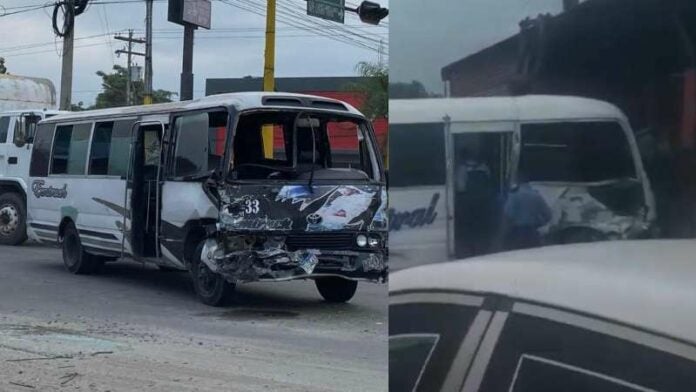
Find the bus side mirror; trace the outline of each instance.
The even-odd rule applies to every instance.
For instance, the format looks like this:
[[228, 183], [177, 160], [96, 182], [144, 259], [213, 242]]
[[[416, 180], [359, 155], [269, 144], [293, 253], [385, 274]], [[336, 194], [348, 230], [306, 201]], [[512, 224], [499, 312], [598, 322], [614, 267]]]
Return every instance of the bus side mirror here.
[[26, 133], [26, 124], [24, 115], [17, 118], [15, 123], [15, 127], [14, 131], [13, 142], [16, 146], [20, 148], [24, 146], [27, 142], [26, 141], [27, 136]]

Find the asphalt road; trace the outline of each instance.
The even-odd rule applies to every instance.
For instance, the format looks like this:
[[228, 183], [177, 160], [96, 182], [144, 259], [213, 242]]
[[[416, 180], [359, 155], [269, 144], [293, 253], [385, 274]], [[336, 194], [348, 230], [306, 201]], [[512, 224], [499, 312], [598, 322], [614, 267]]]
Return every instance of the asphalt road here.
[[387, 325], [387, 286], [382, 284], [360, 284], [355, 298], [348, 304], [331, 305], [323, 302], [311, 281], [248, 284], [239, 286], [233, 303], [225, 308], [212, 308], [197, 302], [186, 273], [164, 272], [132, 262], [109, 263], [98, 276], [75, 276], [64, 270], [58, 249], [33, 246], [17, 247], [0, 247], [0, 391], [61, 391], [66, 390], [115, 391], [387, 391], [388, 380]]

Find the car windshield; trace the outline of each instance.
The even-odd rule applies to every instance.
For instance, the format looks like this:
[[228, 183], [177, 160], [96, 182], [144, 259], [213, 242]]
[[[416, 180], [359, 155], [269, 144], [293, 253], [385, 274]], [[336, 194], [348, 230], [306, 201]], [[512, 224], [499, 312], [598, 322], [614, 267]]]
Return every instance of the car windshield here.
[[229, 177], [234, 180], [280, 180], [284, 181], [313, 179], [366, 181], [379, 179], [376, 155], [366, 120], [332, 114], [292, 111], [258, 111], [241, 115], [234, 133], [232, 163]]

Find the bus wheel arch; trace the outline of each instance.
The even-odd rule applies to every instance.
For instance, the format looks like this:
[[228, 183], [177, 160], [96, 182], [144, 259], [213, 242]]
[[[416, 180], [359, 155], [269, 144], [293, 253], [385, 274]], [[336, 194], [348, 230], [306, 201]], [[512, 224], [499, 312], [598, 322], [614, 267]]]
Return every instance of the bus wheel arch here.
[[183, 260], [186, 266], [190, 267], [193, 261], [193, 257], [195, 257], [196, 250], [199, 244], [206, 238], [207, 234], [203, 222], [198, 221], [196, 222], [190, 222], [186, 224], [187, 228], [185, 238], [184, 236]]

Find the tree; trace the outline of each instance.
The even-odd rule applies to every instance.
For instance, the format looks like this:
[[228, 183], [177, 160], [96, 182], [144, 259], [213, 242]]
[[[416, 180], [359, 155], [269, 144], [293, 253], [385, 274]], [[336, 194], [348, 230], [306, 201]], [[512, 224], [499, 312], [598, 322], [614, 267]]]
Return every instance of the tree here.
[[84, 103], [81, 101], [77, 103], [79, 104], [71, 104], [70, 112], [71, 111], [83, 111], [89, 109], [84, 107]]
[[[100, 70], [96, 74], [102, 78], [102, 92], [98, 94], [95, 104], [92, 108], [104, 108], [126, 106], [126, 88], [128, 77], [126, 68], [118, 65], [114, 65], [112, 73], [106, 73]], [[143, 102], [144, 92], [144, 83], [141, 81], [133, 81], [131, 85], [131, 92], [134, 104], [139, 104]], [[153, 103], [171, 102], [176, 93], [169, 91], [160, 89], [153, 91]]]
[[5, 59], [2, 57], [0, 57], [0, 74], [5, 74], [7, 73], [7, 69], [5, 65]]
[[414, 80], [409, 83], [405, 83], [401, 82], [395, 83], [391, 83], [389, 86], [389, 94], [390, 98], [395, 99], [403, 99], [424, 98], [437, 97], [438, 95], [429, 93], [421, 82]]
[[365, 95], [365, 101], [360, 109], [365, 116], [373, 120], [381, 117], [388, 118], [388, 66], [378, 63], [360, 62], [356, 67], [360, 75], [364, 79], [360, 82], [351, 84], [347, 88], [352, 91], [356, 91]]

